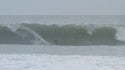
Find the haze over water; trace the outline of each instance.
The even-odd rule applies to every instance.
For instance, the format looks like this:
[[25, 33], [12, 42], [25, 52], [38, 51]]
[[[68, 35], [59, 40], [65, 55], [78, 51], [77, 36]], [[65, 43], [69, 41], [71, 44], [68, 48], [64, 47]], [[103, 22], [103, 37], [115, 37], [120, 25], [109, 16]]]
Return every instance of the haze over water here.
[[4, 15], [6, 16], [2, 15], [0, 17], [0, 24], [13, 24], [28, 23], [32, 23], [47, 24], [57, 24], [61, 25], [70, 24], [124, 24], [125, 22], [125, 16], [123, 15]]

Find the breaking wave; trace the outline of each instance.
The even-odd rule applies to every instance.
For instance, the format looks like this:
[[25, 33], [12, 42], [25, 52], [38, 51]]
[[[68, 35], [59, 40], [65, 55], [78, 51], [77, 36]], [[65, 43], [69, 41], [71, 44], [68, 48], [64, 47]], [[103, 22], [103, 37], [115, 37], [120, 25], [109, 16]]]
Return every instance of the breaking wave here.
[[76, 25], [72, 24], [64, 25], [58, 25], [54, 24], [52, 25], [34, 24], [30, 24], [22, 23], [24, 24], [14, 25], [16, 24], [10, 25], [1, 25], [0, 28], [0, 43], [3, 44], [42, 44], [47, 45], [51, 44], [56, 45], [89, 45], [121, 45], [125, 44], [125, 29], [124, 25], [122, 25], [102, 24], [98, 25], [94, 24], [90, 24]]

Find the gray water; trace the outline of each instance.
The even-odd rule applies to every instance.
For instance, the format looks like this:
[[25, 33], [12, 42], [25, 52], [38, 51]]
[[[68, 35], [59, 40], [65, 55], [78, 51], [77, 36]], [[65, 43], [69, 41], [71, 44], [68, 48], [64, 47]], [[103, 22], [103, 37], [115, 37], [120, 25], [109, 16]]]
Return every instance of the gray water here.
[[93, 56], [125, 56], [125, 52], [124, 49], [125, 51], [125, 46], [119, 46], [121, 45], [117, 46], [106, 45], [94, 46], [67, 46], [51, 45], [17, 45], [7, 44], [3, 44], [1, 45], [0, 46], [0, 54], [42, 54], [57, 55], [83, 55], [90, 56], [88, 55]]
[[123, 15], [84, 15], [52, 15], [38, 15], [34, 16], [30, 15], [5, 15], [1, 15], [0, 18], [0, 44], [46, 44], [65, 45], [74, 45], [78, 46], [83, 45], [118, 45], [125, 44], [125, 39], [124, 34], [125, 36], [125, 24], [124, 26], [125, 20], [124, 21], [125, 16]]
[[124, 48], [125, 40], [125, 16], [123, 15], [52, 15], [38, 15], [34, 16], [30, 15], [6, 15], [1, 15], [0, 18], [0, 53], [7, 54], [42, 54], [61, 55], [89, 55], [114, 56], [125, 56], [125, 46]]

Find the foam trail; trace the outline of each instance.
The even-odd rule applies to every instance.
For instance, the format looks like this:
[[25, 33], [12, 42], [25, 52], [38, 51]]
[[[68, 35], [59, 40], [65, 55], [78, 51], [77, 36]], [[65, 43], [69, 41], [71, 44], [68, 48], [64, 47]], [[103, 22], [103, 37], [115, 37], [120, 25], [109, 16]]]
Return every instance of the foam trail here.
[[49, 43], [42, 38], [36, 33], [32, 30], [28, 28], [24, 27], [21, 27], [24, 29], [32, 33], [35, 37], [35, 39], [38, 39], [36, 40], [38, 41], [34, 40], [31, 42], [35, 44], [43, 43], [47, 45], [49, 45]]
[[[35, 38], [36, 39], [32, 39], [31, 42], [34, 44], [44, 44], [49, 45], [49, 43], [42, 38], [36, 33], [32, 30], [28, 28], [24, 27], [20, 25], [7, 25], [8, 28], [12, 31], [18, 34], [18, 35], [22, 35], [20, 36], [25, 37], [25, 34], [27, 33], [23, 32], [19, 32], [18, 29], [22, 29], [27, 31], [31, 33]], [[29, 36], [31, 35], [26, 35]]]

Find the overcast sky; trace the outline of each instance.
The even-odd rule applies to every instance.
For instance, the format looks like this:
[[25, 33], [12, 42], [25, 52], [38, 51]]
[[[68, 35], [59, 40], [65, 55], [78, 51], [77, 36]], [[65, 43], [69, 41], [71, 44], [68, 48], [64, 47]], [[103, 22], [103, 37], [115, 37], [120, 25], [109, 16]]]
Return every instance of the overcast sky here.
[[0, 0], [0, 15], [124, 15], [125, 13], [125, 0]]

